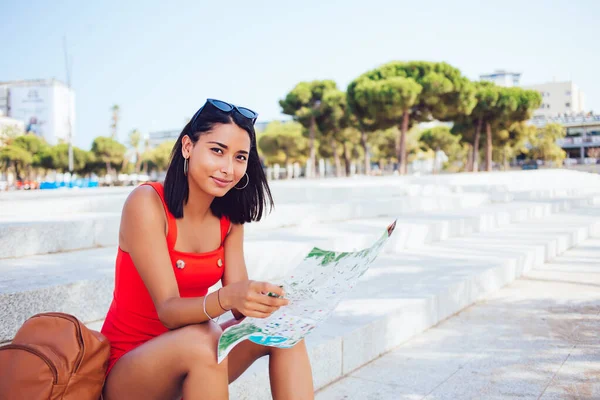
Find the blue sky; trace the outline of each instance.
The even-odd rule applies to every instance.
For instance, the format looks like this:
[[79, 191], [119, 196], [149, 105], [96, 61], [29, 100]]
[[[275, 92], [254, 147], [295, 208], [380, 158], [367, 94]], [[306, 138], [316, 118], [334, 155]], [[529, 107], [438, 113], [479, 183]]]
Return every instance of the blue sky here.
[[598, 19], [600, 2], [592, 0], [550, 1], [401, 1], [365, 0], [280, 2], [272, 1], [111, 1], [54, 1], [0, 0], [0, 38], [0, 81], [20, 79], [53, 78], [66, 80], [62, 42], [65, 34], [73, 61], [72, 84], [76, 93], [76, 145], [88, 149], [94, 137], [110, 133], [110, 107], [117, 103], [122, 109], [118, 133], [123, 142], [134, 127], [144, 132], [180, 128], [208, 97], [223, 99], [259, 111], [261, 121], [282, 118], [278, 101], [301, 80], [334, 79], [342, 90], [356, 76], [383, 63], [394, 60], [418, 60], [445, 61], [461, 69], [471, 80], [496, 69], [508, 69], [523, 73], [522, 84], [559, 80], [573, 80], [586, 93], [586, 108], [600, 112], [600, 80], [597, 73], [600, 62]]

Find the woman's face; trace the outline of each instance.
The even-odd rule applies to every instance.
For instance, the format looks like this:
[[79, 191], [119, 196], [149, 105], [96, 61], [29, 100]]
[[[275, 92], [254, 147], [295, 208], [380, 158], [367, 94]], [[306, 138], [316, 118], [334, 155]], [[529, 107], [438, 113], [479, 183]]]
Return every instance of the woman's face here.
[[246, 172], [251, 143], [248, 132], [231, 122], [230, 124], [216, 124], [210, 132], [201, 135], [195, 145], [191, 141], [186, 135], [183, 139], [182, 153], [184, 157], [189, 159], [188, 172], [188, 179], [192, 180], [205, 192], [216, 197], [222, 197], [237, 184], [242, 181], [238, 186], [243, 187], [246, 183]]

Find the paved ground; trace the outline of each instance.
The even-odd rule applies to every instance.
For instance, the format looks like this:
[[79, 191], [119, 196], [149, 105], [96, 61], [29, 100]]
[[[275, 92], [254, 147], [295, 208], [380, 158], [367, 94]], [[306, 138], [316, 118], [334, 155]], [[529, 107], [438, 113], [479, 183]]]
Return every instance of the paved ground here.
[[428, 399], [600, 399], [600, 239], [592, 239], [499, 291], [484, 301], [474, 305], [319, 392], [316, 400], [345, 399]]

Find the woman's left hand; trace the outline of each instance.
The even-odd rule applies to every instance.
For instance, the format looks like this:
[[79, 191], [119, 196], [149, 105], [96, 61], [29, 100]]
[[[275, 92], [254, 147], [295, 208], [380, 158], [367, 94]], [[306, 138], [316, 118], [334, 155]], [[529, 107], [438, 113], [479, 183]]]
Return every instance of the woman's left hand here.
[[245, 317], [238, 320], [237, 320], [234, 318], [232, 318], [225, 322], [220, 324], [220, 326], [223, 331], [228, 328], [232, 326], [236, 325], [243, 321], [243, 320]]

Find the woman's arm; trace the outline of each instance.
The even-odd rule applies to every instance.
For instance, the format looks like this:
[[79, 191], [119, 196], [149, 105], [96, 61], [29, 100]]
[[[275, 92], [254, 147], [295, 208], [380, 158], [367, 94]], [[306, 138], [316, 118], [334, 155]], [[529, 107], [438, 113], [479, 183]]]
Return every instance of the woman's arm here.
[[[225, 240], [225, 257], [226, 265], [223, 278], [222, 279], [222, 286], [225, 287], [233, 283], [248, 280], [248, 275], [245, 262], [243, 245], [244, 235], [244, 226], [241, 224], [232, 224], [231, 229]], [[232, 313], [237, 321], [245, 316], [236, 309], [231, 309]]]
[[[258, 318], [265, 318], [269, 316], [279, 308], [288, 304], [288, 300], [283, 298], [277, 298], [266, 296], [266, 293], [272, 292], [282, 297], [286, 294], [281, 287], [269, 283], [249, 281], [243, 252], [243, 225], [239, 224], [234, 224], [225, 241], [225, 271], [222, 279], [223, 287], [221, 290], [221, 298], [223, 306], [227, 309], [231, 309], [236, 321], [246, 316]], [[248, 295], [244, 297], [240, 297], [241, 291], [236, 288], [240, 285], [244, 285], [249, 282], [251, 290], [247, 291]], [[277, 300], [272, 303], [269, 299]]]
[[[128, 252], [155, 305], [159, 318], [165, 327], [172, 329], [208, 321], [203, 309], [204, 297], [181, 298], [171, 263], [165, 238], [167, 223], [161, 200], [153, 188], [148, 186], [141, 186], [133, 191], [125, 203], [122, 215], [119, 242], [122, 250]], [[279, 307], [285, 303], [273, 301], [278, 299], [260, 295], [261, 291], [282, 291], [279, 287], [265, 283], [249, 281], [246, 279], [229, 285], [226, 292], [222, 288], [221, 295], [221, 303], [227, 308], [236, 308], [249, 316], [262, 317], [273, 308]], [[206, 295], [206, 311], [213, 319], [225, 312], [219, 304], [217, 292]]]
[[[135, 189], [128, 198], [124, 206], [121, 221], [119, 240], [122, 250], [129, 252], [135, 266], [147, 289], [154, 303], [160, 320], [166, 328], [172, 329], [191, 324], [204, 322], [208, 320], [203, 310], [204, 297], [194, 298], [181, 298], [169, 255], [165, 237], [167, 226], [167, 221], [162, 203], [156, 191], [151, 186], [142, 186]], [[216, 294], [210, 294], [206, 300], [206, 310], [209, 315], [214, 318], [224, 313], [218, 303]]]

